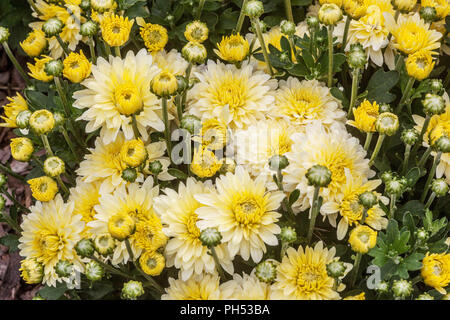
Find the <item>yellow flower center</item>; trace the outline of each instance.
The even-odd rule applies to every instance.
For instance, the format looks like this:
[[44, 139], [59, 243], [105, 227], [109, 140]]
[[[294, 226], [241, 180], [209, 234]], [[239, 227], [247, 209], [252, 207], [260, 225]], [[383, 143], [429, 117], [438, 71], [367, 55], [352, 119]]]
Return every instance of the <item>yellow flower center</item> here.
[[185, 223], [187, 230], [187, 235], [190, 239], [197, 240], [199, 240], [198, 239], [200, 235], [200, 231], [196, 224], [198, 220], [198, 215], [193, 211], [190, 213], [189, 213], [185, 222]]
[[233, 210], [236, 221], [240, 224], [241, 227], [252, 227], [254, 224], [259, 223], [265, 211], [262, 203], [261, 202], [262, 199], [258, 199], [253, 196], [246, 196], [244, 195], [236, 201], [233, 207]]
[[341, 190], [342, 185], [344, 185], [347, 179], [345, 175], [345, 168], [348, 168], [352, 173], [353, 169], [353, 162], [338, 145], [333, 148], [329, 148], [335, 152], [330, 152], [324, 155], [323, 162], [318, 164], [328, 167], [332, 174], [332, 180], [328, 188], [333, 191]]
[[119, 112], [124, 115], [129, 116], [136, 113], [141, 110], [143, 106], [143, 102], [140, 96], [138, 89], [135, 85], [129, 83], [127, 84], [123, 84], [116, 87], [114, 94], [115, 101], [116, 107]]
[[284, 114], [288, 116], [293, 120], [299, 119], [302, 120], [318, 118], [322, 110], [321, 108], [322, 104], [320, 97], [309, 89], [302, 88], [297, 90], [293, 89], [286, 92], [286, 93], [283, 97], [283, 103], [281, 103], [282, 109]]
[[244, 106], [247, 100], [247, 96], [246, 95], [247, 91], [245, 83], [242, 79], [232, 76], [234, 75], [229, 74], [223, 79], [221, 84], [215, 88], [210, 88], [215, 91], [213, 94], [215, 99], [216, 104], [223, 106], [227, 105], [230, 107], [230, 111], [234, 113], [239, 109]]
[[428, 36], [427, 31], [413, 22], [408, 22], [399, 27], [398, 36], [396, 40], [399, 45], [401, 50], [408, 54], [412, 53], [417, 51], [427, 44], [428, 40]]
[[313, 265], [312, 262], [310, 264], [306, 263], [307, 264], [302, 264], [297, 267], [297, 277], [296, 282], [297, 290], [303, 292], [314, 292], [324, 287], [328, 278], [325, 267], [321, 265]]
[[44, 231], [44, 230], [39, 233], [36, 238], [37, 242], [37, 251], [39, 256], [39, 260], [45, 263], [49, 261], [58, 256], [58, 252], [65, 246], [66, 241], [57, 234], [53, 233], [48, 230]]
[[156, 268], [157, 266], [157, 261], [155, 259], [151, 258], [147, 259], [146, 263], [149, 268], [152, 269]]

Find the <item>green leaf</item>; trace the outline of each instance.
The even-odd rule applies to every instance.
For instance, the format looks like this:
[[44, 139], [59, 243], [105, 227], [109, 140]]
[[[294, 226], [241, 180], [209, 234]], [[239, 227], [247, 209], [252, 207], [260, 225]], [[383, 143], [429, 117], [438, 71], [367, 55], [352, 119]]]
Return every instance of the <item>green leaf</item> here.
[[371, 101], [376, 101], [379, 103], [390, 103], [394, 101], [396, 97], [395, 95], [388, 92], [399, 82], [399, 73], [396, 71], [392, 71], [384, 72], [383, 69], [379, 69], [378, 71], [374, 73], [369, 82], [367, 87], [368, 93], [367, 99]]
[[186, 180], [188, 177], [189, 176], [185, 173], [177, 169], [171, 168], [169, 170], [168, 168], [168, 173], [174, 177], [179, 179]]
[[92, 287], [87, 292], [87, 293], [93, 301], [94, 300], [98, 300], [104, 297], [108, 294], [112, 292], [114, 289], [112, 283], [108, 282], [95, 282]]
[[414, 216], [422, 216], [423, 214], [424, 208], [424, 204], [421, 202], [417, 200], [413, 200], [408, 202], [397, 210], [397, 214], [401, 216], [405, 213], [408, 212], [409, 212]]
[[387, 242], [392, 244], [395, 240], [399, 238], [399, 235], [398, 224], [396, 220], [391, 219], [388, 224], [386, 232], [387, 238]]
[[0, 238], [0, 244], [1, 244], [9, 248], [9, 251], [12, 253], [18, 251], [19, 240], [19, 236], [17, 235], [12, 234], [8, 234]]
[[336, 98], [340, 100], [344, 108], [344, 109], [348, 109], [350, 103], [346, 96], [345, 96], [343, 92], [336, 87], [332, 87], [330, 90], [331, 94]]
[[300, 195], [300, 190], [296, 189], [289, 195], [289, 205], [292, 206], [298, 199]]
[[412, 254], [403, 260], [402, 265], [403, 265], [410, 271], [414, 271], [418, 270], [422, 267], [422, 263], [421, 260], [425, 257], [424, 254], [418, 253], [414, 253]]
[[46, 286], [39, 290], [38, 292], [41, 297], [47, 300], [57, 300], [63, 296], [64, 294], [68, 289], [65, 283], [57, 283], [55, 287]]
[[286, 70], [291, 74], [291, 75], [299, 77], [304, 77], [310, 73], [310, 72], [305, 63], [303, 60], [304, 59], [298, 59], [297, 62], [292, 68]]
[[410, 232], [412, 233], [414, 232], [416, 227], [415, 224], [414, 218], [412, 216], [410, 212], [406, 212], [404, 216], [403, 217], [403, 225], [407, 227]]
[[423, 172], [417, 167], [415, 167], [408, 171], [408, 172], [405, 177], [407, 180], [408, 186], [412, 188], [413, 188], [418, 181], [423, 175]]

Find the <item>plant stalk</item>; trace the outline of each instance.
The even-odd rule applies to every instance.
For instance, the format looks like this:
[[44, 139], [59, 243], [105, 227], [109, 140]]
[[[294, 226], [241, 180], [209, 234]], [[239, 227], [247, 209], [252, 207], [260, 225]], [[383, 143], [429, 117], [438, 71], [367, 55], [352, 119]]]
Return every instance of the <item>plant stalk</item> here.
[[310, 223], [308, 232], [307, 237], [307, 243], [309, 244], [312, 238], [314, 228], [319, 209], [318, 206], [318, 199], [320, 188], [321, 187], [316, 186], [314, 191], [313, 202], [310, 211]]

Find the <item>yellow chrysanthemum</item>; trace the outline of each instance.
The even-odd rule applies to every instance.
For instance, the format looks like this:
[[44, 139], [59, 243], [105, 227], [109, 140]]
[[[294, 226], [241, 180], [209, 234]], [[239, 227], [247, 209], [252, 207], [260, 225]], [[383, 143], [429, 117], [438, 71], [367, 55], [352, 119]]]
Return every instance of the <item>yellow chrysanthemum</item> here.
[[38, 202], [30, 208], [31, 212], [23, 217], [24, 221], [21, 225], [23, 232], [19, 241], [20, 255], [29, 259], [34, 259], [43, 264], [44, 270], [44, 283], [54, 287], [57, 281], [63, 281], [57, 275], [54, 268], [58, 261], [65, 260], [74, 264], [74, 271], [82, 271], [83, 267], [75, 252], [74, 247], [79, 240], [84, 229], [84, 224], [81, 220], [81, 215], [73, 214], [73, 203], [69, 203], [65, 204], [60, 194], [55, 199], [49, 202], [45, 203]]
[[446, 294], [447, 292], [445, 288], [450, 284], [450, 254], [443, 253], [439, 254], [433, 254], [427, 253], [426, 257], [423, 259], [422, 264], [421, 274], [424, 280], [425, 284], [432, 287], [442, 294]]
[[152, 211], [147, 217], [140, 219], [139, 223], [136, 226], [136, 230], [134, 235], [135, 241], [137, 246], [147, 251], [155, 251], [162, 247], [166, 245], [168, 239], [163, 232], [163, 227], [160, 218]]
[[444, 19], [450, 14], [450, 3], [446, 0], [421, 0], [421, 7], [432, 7], [436, 9], [436, 14], [439, 20]]
[[[97, 204], [99, 204], [100, 191], [100, 187], [101, 183], [98, 181], [88, 183], [78, 179], [76, 187], [72, 188], [71, 187], [69, 201], [74, 203], [74, 214], [78, 214], [82, 216], [82, 219], [86, 224], [93, 220], [96, 213], [95, 209], [94, 209]], [[86, 226], [86, 232], [90, 228]]]
[[23, 137], [17, 137], [19, 138], [15, 138], [11, 139], [10, 145], [11, 153], [12, 157], [16, 160], [19, 161], [28, 162], [31, 157], [34, 151], [34, 147], [32, 142], [29, 138]]
[[152, 251], [145, 251], [141, 256], [139, 260], [141, 268], [145, 273], [151, 276], [158, 276], [163, 270], [165, 266], [165, 259], [163, 255], [159, 253]]
[[184, 76], [186, 72], [188, 66], [188, 62], [184, 59], [178, 51], [174, 49], [170, 50], [172, 51], [167, 52], [163, 49], [153, 53], [154, 62], [161, 70], [169, 72], [176, 76]]
[[48, 42], [43, 31], [41, 30], [33, 30], [33, 31], [29, 33], [26, 39], [22, 42], [20, 44], [25, 53], [31, 57], [36, 57], [40, 55], [48, 45]]
[[406, 68], [408, 75], [420, 81], [428, 77], [434, 67], [435, 63], [432, 57], [432, 52], [425, 50], [420, 50], [408, 56], [406, 60]]
[[354, 296], [349, 296], [343, 299], [344, 300], [366, 300], [365, 297], [365, 292], [363, 292], [359, 294]]
[[217, 49], [214, 50], [218, 57], [230, 63], [235, 63], [240, 62], [246, 58], [249, 53], [250, 47], [248, 41], [239, 34], [234, 34], [229, 36], [223, 36], [221, 42], [217, 44]]
[[167, 29], [160, 25], [159, 24], [145, 23], [144, 19], [140, 18], [137, 18], [137, 23], [140, 27], [140, 34], [148, 50], [153, 53], [163, 50], [166, 45], [168, 41], [168, 34]]
[[55, 196], [58, 191], [58, 186], [56, 182], [51, 178], [46, 176], [43, 176], [38, 178], [34, 178], [27, 181], [30, 186], [32, 192], [32, 196], [38, 201], [47, 202], [52, 200]]
[[189, 113], [197, 116], [203, 120], [213, 118], [217, 118], [222, 121], [229, 124], [230, 128], [243, 128], [255, 123], [258, 120], [265, 119], [266, 114], [272, 106], [275, 98], [269, 93], [276, 88], [277, 82], [268, 75], [260, 71], [256, 71], [256, 65], [252, 63], [244, 62], [239, 70], [235, 65], [226, 65], [220, 62], [216, 63], [210, 60], [207, 64], [206, 68], [201, 72], [195, 72], [194, 74], [199, 80], [188, 93], [189, 105]]
[[233, 294], [233, 287], [227, 286], [226, 284], [220, 285], [220, 279], [218, 275], [204, 274], [191, 278], [186, 281], [179, 279], [169, 278], [169, 287], [165, 289], [166, 293], [161, 296], [161, 300], [227, 300], [231, 298]]
[[37, 284], [42, 282], [44, 274], [44, 270], [43, 265], [34, 258], [28, 258], [30, 259], [25, 259], [21, 261], [21, 268], [18, 270], [21, 271], [21, 276], [27, 284]]
[[147, 128], [151, 127], [158, 131], [163, 131], [164, 125], [159, 115], [160, 105], [156, 96], [150, 92], [150, 82], [159, 71], [157, 67], [153, 65], [152, 56], [142, 49], [136, 55], [130, 50], [124, 59], [110, 56], [109, 62], [102, 58], [98, 58], [97, 65], [92, 67], [93, 75], [81, 83], [86, 89], [74, 93], [74, 107], [81, 109], [87, 109], [79, 119], [89, 121], [86, 128], [86, 132], [90, 133], [101, 127], [101, 134], [106, 145], [116, 140], [121, 129], [127, 140], [134, 138], [131, 115], [135, 115], [138, 130], [143, 140], [148, 140], [148, 134]]
[[226, 124], [219, 120], [215, 119], [206, 119], [202, 124], [200, 131], [199, 136], [194, 137], [194, 141], [201, 143], [205, 147], [211, 150], [217, 150], [221, 149], [225, 147], [229, 139], [228, 134], [229, 136], [228, 129]]
[[434, 30], [430, 30], [429, 24], [425, 23], [420, 17], [419, 13], [415, 13], [414, 15], [400, 15], [396, 22], [393, 17], [392, 14], [386, 13], [384, 14], [386, 26], [393, 36], [393, 46], [399, 50], [406, 54], [412, 54], [422, 49], [431, 51], [440, 47], [440, 41], [442, 34]]
[[351, 18], [356, 20], [362, 17], [366, 12], [366, 8], [364, 5], [364, 0], [343, 0], [342, 3], [342, 7], [347, 15], [349, 15]]
[[243, 275], [234, 274], [233, 279], [225, 283], [224, 286], [234, 288], [233, 299], [242, 300], [270, 300], [271, 290], [271, 286], [268, 284], [260, 281], [253, 273], [250, 275], [243, 273]]
[[200, 178], [209, 178], [215, 175], [220, 169], [222, 165], [221, 161], [216, 157], [214, 153], [206, 147], [200, 146], [194, 151], [194, 153], [190, 167], [191, 172]]
[[47, 56], [43, 56], [41, 59], [35, 58], [35, 64], [27, 63], [27, 65], [30, 71], [28, 74], [33, 78], [44, 82], [49, 82], [53, 80], [53, 76], [48, 76], [44, 70], [45, 64], [53, 60], [52, 58]]
[[349, 243], [351, 246], [353, 251], [364, 254], [368, 252], [371, 248], [375, 247], [377, 240], [377, 232], [367, 226], [359, 225], [353, 229], [350, 233], [349, 239]]
[[137, 167], [141, 165], [145, 161], [147, 157], [147, 151], [143, 142], [141, 139], [133, 139], [135, 140], [126, 141], [122, 146], [120, 153], [121, 160], [127, 165], [131, 167]]
[[[127, 214], [134, 220], [137, 226], [142, 221], [151, 218], [158, 219], [153, 210], [153, 199], [159, 194], [158, 186], [153, 187], [153, 180], [150, 176], [142, 185], [134, 183], [127, 186], [123, 185], [117, 189], [111, 194], [102, 194], [99, 200], [99, 205], [95, 206], [96, 215], [93, 217], [96, 219], [88, 223], [91, 233], [96, 236], [102, 235], [108, 232], [108, 223], [112, 217], [118, 214]], [[115, 265], [122, 263], [126, 263], [130, 260], [130, 256], [127, 250], [125, 241], [118, 243], [111, 258], [111, 262]], [[139, 257], [143, 250], [141, 247], [137, 246], [136, 239], [136, 232], [128, 238], [135, 260]]]
[[353, 112], [355, 120], [350, 120], [346, 123], [354, 127], [363, 132], [376, 132], [375, 125], [376, 120], [379, 114], [379, 106], [375, 101], [372, 103], [365, 99], [358, 107], [353, 109]]
[[127, 17], [120, 16], [115, 14], [112, 14], [105, 17], [101, 22], [100, 26], [103, 40], [110, 46], [115, 47], [119, 47], [124, 45], [128, 41], [131, 29], [133, 25], [134, 21], [132, 18], [131, 22]]
[[200, 219], [197, 224], [200, 229], [217, 228], [223, 237], [222, 242], [227, 245], [231, 258], [238, 254], [245, 260], [249, 260], [250, 256], [255, 263], [259, 262], [267, 250], [266, 245], [274, 246], [278, 244], [277, 234], [281, 232], [280, 228], [276, 223], [281, 216], [277, 211], [285, 194], [279, 191], [273, 192], [267, 192], [265, 185], [265, 177], [259, 177], [253, 181], [249, 174], [239, 165], [233, 174], [229, 172], [216, 180], [217, 192], [195, 195], [195, 199], [206, 206], [196, 209], [196, 212]]
[[326, 265], [333, 260], [336, 251], [334, 247], [330, 249], [325, 249], [321, 241], [316, 244], [314, 248], [307, 246], [304, 250], [301, 245], [297, 250], [291, 247], [287, 249], [286, 254], [283, 256], [282, 261], [277, 268], [277, 277], [272, 287], [271, 299], [316, 300], [336, 300], [340, 298], [339, 294], [334, 290], [335, 279], [327, 275]]
[[197, 20], [191, 22], [187, 25], [185, 30], [184, 35], [188, 42], [193, 42], [202, 43], [208, 39], [209, 31], [207, 25], [203, 22]]
[[67, 58], [65, 58], [63, 62], [64, 66], [63, 73], [64, 77], [74, 83], [79, 83], [86, 79], [91, 73], [91, 69], [92, 65], [89, 61], [85, 56], [82, 49], [79, 54], [72, 51]]
[[0, 118], [4, 120], [5, 122], [4, 123], [0, 123], [0, 127], [9, 127], [13, 128], [17, 127], [16, 120], [17, 115], [22, 111], [27, 110], [28, 110], [28, 106], [26, 100], [19, 94], [21, 93], [17, 93], [15, 97], [7, 97], [7, 100], [10, 102], [4, 106], [4, 112], [5, 116], [0, 116]]
[[110, 217], [107, 224], [108, 226], [108, 231], [111, 236], [115, 239], [119, 241], [123, 241], [133, 234], [135, 230], [136, 226], [134, 218], [127, 213], [122, 211], [117, 213]]
[[331, 3], [337, 5], [339, 7], [341, 7], [343, 2], [343, 0], [319, 0], [320, 5]]
[[[212, 188], [211, 183], [204, 183], [196, 181], [192, 178], [188, 178], [185, 185], [182, 181], [178, 186], [178, 192], [171, 189], [167, 189], [163, 190], [165, 194], [155, 199], [155, 211], [159, 214], [164, 225], [164, 232], [170, 239], [166, 245], [165, 252], [168, 267], [174, 266], [180, 270], [180, 279], [186, 281], [194, 275], [200, 276], [203, 272], [212, 274], [216, 272], [216, 266], [213, 257], [208, 254], [208, 248], [202, 244], [199, 239], [200, 233], [197, 223], [199, 219], [195, 210], [202, 206], [194, 197], [197, 194], [202, 194], [210, 192]], [[225, 246], [222, 244], [215, 247], [216, 252], [222, 267], [231, 275], [234, 271], [231, 259]]]

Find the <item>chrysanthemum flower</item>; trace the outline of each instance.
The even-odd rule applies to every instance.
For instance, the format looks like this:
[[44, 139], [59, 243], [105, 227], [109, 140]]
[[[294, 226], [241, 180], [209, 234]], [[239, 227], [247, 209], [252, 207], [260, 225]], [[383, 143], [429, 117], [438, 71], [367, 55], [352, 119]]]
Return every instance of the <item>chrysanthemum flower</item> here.
[[84, 227], [81, 215], [73, 214], [73, 203], [69, 203], [65, 204], [61, 196], [57, 195], [55, 199], [46, 203], [37, 202], [34, 206], [30, 207], [31, 213], [24, 216], [24, 220], [21, 225], [23, 232], [19, 242], [20, 254], [28, 259], [33, 258], [44, 265], [44, 275], [43, 282], [51, 286], [55, 286], [57, 281], [62, 281], [56, 273], [54, 268], [58, 261], [65, 260], [74, 264], [74, 270], [82, 272], [83, 268], [75, 252], [74, 247], [81, 238]]
[[364, 5], [364, 0], [342, 0], [343, 4], [342, 7], [347, 15], [349, 15], [351, 18], [356, 20], [362, 17], [366, 12], [366, 8]]
[[335, 279], [327, 275], [326, 265], [333, 260], [336, 251], [334, 247], [330, 249], [324, 248], [323, 242], [319, 241], [314, 248], [307, 246], [304, 250], [301, 245], [297, 250], [291, 247], [287, 249], [286, 254], [282, 259], [281, 263], [277, 268], [277, 277], [272, 287], [271, 299], [316, 300], [335, 300], [340, 298], [339, 293], [334, 290]]
[[92, 64], [89, 61], [84, 54], [82, 50], [80, 50], [80, 53], [71, 52], [67, 58], [63, 62], [64, 66], [63, 73], [64, 77], [74, 83], [79, 83], [88, 77], [91, 73], [91, 68]]
[[141, 219], [136, 226], [136, 230], [133, 236], [135, 240], [136, 246], [145, 250], [152, 252], [157, 250], [162, 247], [166, 244], [168, 240], [166, 236], [163, 232], [163, 227], [160, 218], [156, 214], [151, 214], [146, 217]]
[[21, 93], [17, 93], [15, 97], [7, 97], [7, 100], [10, 102], [4, 106], [4, 112], [5, 116], [0, 116], [0, 118], [4, 120], [5, 122], [4, 123], [0, 123], [0, 127], [8, 127], [15, 128], [17, 127], [16, 120], [17, 115], [22, 111], [27, 110], [28, 110], [28, 106], [26, 100], [19, 94]]
[[134, 139], [125, 142], [122, 146], [120, 153], [121, 160], [127, 165], [131, 167], [137, 167], [141, 165], [145, 161], [147, 157], [147, 151], [143, 142], [141, 139]]
[[58, 191], [58, 186], [56, 182], [51, 178], [46, 176], [43, 176], [38, 178], [34, 178], [27, 181], [30, 186], [32, 192], [32, 196], [38, 201], [47, 202], [52, 200], [55, 196]]
[[197, 116], [203, 120], [214, 118], [218, 118], [231, 126], [231, 128], [243, 128], [255, 123], [258, 120], [264, 119], [271, 106], [274, 101], [274, 97], [269, 93], [277, 87], [277, 81], [270, 78], [270, 76], [260, 71], [256, 71], [254, 63], [243, 62], [241, 69], [233, 65], [226, 65], [220, 62], [216, 63], [210, 60], [203, 71], [194, 74], [199, 80], [188, 93], [189, 105], [189, 113]]
[[176, 76], [184, 76], [186, 72], [188, 66], [188, 62], [184, 59], [178, 51], [174, 49], [170, 50], [172, 51], [167, 52], [163, 49], [153, 53], [154, 62], [161, 70], [169, 72]]
[[144, 19], [140, 18], [135, 19], [140, 27], [140, 32], [141, 36], [144, 41], [145, 45], [150, 52], [157, 52], [164, 49], [168, 41], [168, 34], [167, 29], [160, 25], [156, 24], [149, 23], [145, 23]]
[[[153, 209], [153, 199], [157, 196], [159, 191], [158, 186], [153, 187], [153, 180], [150, 176], [142, 185], [135, 183], [131, 184], [127, 187], [123, 185], [111, 194], [103, 194], [99, 200], [99, 205], [94, 207], [96, 212], [94, 220], [88, 223], [88, 226], [91, 227], [90, 232], [95, 235], [102, 235], [108, 232], [108, 223], [110, 219], [117, 214], [127, 214], [138, 224], [146, 219], [152, 219], [159, 220]], [[121, 241], [115, 248], [111, 261], [115, 265], [122, 263], [126, 263], [130, 260], [130, 256], [127, 250], [125, 242]], [[128, 238], [135, 259], [138, 259], [143, 250], [136, 242], [136, 232]]]
[[187, 24], [185, 30], [184, 35], [188, 42], [193, 42], [202, 43], [208, 39], [209, 31], [208, 27], [207, 27], [206, 23], [196, 20]]
[[296, 205], [300, 206], [300, 210], [306, 210], [310, 205], [313, 199], [314, 187], [309, 185], [305, 175], [309, 168], [315, 165], [321, 165], [326, 167], [332, 172], [331, 182], [327, 188], [321, 189], [321, 194], [324, 198], [324, 202], [338, 199], [343, 192], [342, 188], [347, 183], [346, 168], [352, 176], [359, 177], [364, 181], [374, 176], [375, 172], [371, 171], [368, 164], [369, 160], [365, 159], [366, 153], [360, 144], [358, 139], [354, 138], [339, 125], [333, 125], [328, 129], [323, 126], [320, 122], [315, 122], [307, 126], [304, 133], [296, 133], [291, 137], [294, 142], [291, 152], [285, 153], [288, 159], [290, 164], [285, 170], [284, 181], [286, 184], [287, 189], [293, 190], [293, 188], [299, 189], [301, 193], [300, 199]]
[[20, 44], [25, 53], [31, 57], [36, 57], [40, 55], [47, 46], [48, 42], [43, 31], [41, 30], [33, 30], [33, 31], [29, 33], [26, 39], [22, 42]]
[[348, 242], [351, 246], [353, 251], [364, 254], [366, 253], [376, 245], [377, 239], [377, 232], [367, 226], [359, 225], [352, 230], [351, 230]]
[[158, 276], [163, 270], [165, 266], [165, 259], [163, 255], [157, 252], [153, 251], [145, 251], [141, 256], [139, 260], [142, 270], [147, 274], [151, 276]]
[[105, 17], [101, 22], [100, 26], [102, 34], [103, 39], [109, 46], [118, 47], [122, 46], [128, 41], [131, 29], [134, 22], [133, 18], [131, 21], [126, 17], [114, 14], [112, 14]]
[[379, 106], [375, 101], [372, 103], [365, 99], [358, 107], [353, 109], [353, 112], [355, 120], [350, 120], [346, 123], [356, 128], [359, 130], [367, 133], [372, 132], [376, 132], [375, 125], [376, 120], [379, 114]]
[[[186, 281], [194, 275], [200, 276], [203, 272], [212, 274], [216, 272], [216, 266], [213, 257], [208, 254], [208, 248], [202, 244], [199, 239], [200, 233], [197, 223], [199, 219], [195, 210], [202, 206], [194, 197], [197, 194], [209, 193], [212, 188], [210, 183], [197, 182], [193, 178], [189, 178], [186, 183], [180, 182], [177, 192], [171, 189], [167, 189], [163, 190], [166, 195], [161, 195], [155, 199], [155, 211], [159, 214], [164, 225], [164, 233], [170, 238], [165, 249], [165, 253], [168, 268], [174, 266], [180, 270], [180, 279]], [[225, 245], [218, 245], [215, 249], [222, 267], [229, 273], [233, 273], [233, 265]]]
[[357, 295], [345, 297], [343, 300], [366, 300], [365, 297], [365, 292], [363, 292]]
[[446, 294], [447, 292], [445, 288], [450, 284], [450, 254], [443, 253], [439, 254], [434, 253], [434, 254], [427, 253], [426, 257], [423, 259], [422, 264], [421, 274], [424, 280], [425, 284], [434, 288], [441, 294]]
[[433, 60], [432, 54], [433, 52], [426, 50], [420, 50], [408, 56], [406, 60], [406, 68], [408, 75], [420, 81], [428, 77], [434, 67], [435, 63]]
[[239, 300], [270, 300], [271, 291], [271, 287], [270, 285], [259, 280], [253, 273], [250, 275], [243, 273], [243, 275], [235, 274], [233, 275], [233, 279], [225, 283], [224, 286], [234, 288], [234, 292], [232, 298]]
[[211, 150], [218, 150], [223, 148], [226, 146], [229, 139], [229, 135], [227, 125], [223, 122], [216, 119], [212, 118], [206, 120], [203, 122], [200, 130], [199, 135], [194, 137], [193, 140], [199, 142], [205, 147]]
[[218, 275], [204, 274], [191, 278], [186, 281], [179, 279], [169, 278], [169, 287], [165, 289], [166, 293], [161, 296], [161, 300], [227, 300], [232, 298], [234, 288], [225, 284], [220, 285], [220, 279]]
[[277, 211], [285, 195], [281, 192], [267, 192], [265, 185], [265, 177], [259, 177], [253, 181], [248, 172], [238, 165], [234, 174], [229, 172], [224, 176], [216, 179], [217, 192], [194, 195], [195, 199], [206, 206], [196, 209], [200, 220], [197, 224], [200, 229], [217, 228], [223, 237], [222, 242], [226, 244], [232, 258], [237, 254], [241, 255], [244, 260], [248, 260], [251, 256], [254, 262], [259, 262], [267, 250], [266, 245], [274, 246], [278, 244], [278, 240], [276, 236], [282, 230], [276, 223], [281, 216]]
[[12, 138], [10, 144], [11, 154], [14, 159], [18, 161], [27, 162], [31, 157], [34, 151], [34, 147], [32, 142], [29, 138], [25, 137], [19, 137], [17, 138]]
[[86, 132], [92, 132], [101, 127], [101, 134], [105, 143], [110, 143], [117, 139], [120, 130], [122, 130], [127, 140], [133, 139], [134, 135], [132, 127], [132, 115], [136, 116], [137, 129], [145, 141], [148, 137], [147, 127], [151, 127], [161, 132], [165, 127], [158, 114], [160, 107], [157, 97], [150, 92], [150, 83], [154, 76], [158, 73], [159, 69], [153, 65], [151, 56], [143, 48], [136, 55], [130, 50], [124, 59], [110, 56], [109, 62], [102, 58], [98, 58], [97, 65], [92, 67], [92, 76], [81, 83], [88, 89], [75, 92], [73, 96], [76, 100], [73, 105], [80, 109], [88, 108], [79, 119], [89, 121], [86, 128]]
[[422, 49], [431, 51], [440, 47], [440, 41], [442, 34], [434, 30], [430, 30], [429, 24], [425, 23], [423, 19], [421, 19], [419, 13], [416, 13], [412, 15], [400, 15], [397, 21], [394, 20], [392, 14], [386, 13], [384, 14], [386, 27], [393, 35], [393, 46], [399, 50], [406, 54], [412, 54]]
[[223, 36], [222, 41], [217, 44], [217, 49], [214, 49], [214, 51], [217, 55], [221, 59], [230, 63], [235, 63], [240, 62], [246, 58], [249, 53], [250, 47], [248, 41], [239, 34], [235, 34], [228, 36]]
[[206, 147], [200, 146], [194, 150], [194, 154], [190, 166], [190, 171], [200, 178], [210, 178], [218, 172], [222, 166], [221, 162], [212, 151]]
[[421, 7], [432, 7], [436, 9], [436, 14], [439, 20], [440, 19], [445, 19], [450, 13], [450, 3], [446, 0], [421, 0]]
[[27, 65], [30, 71], [28, 74], [33, 78], [44, 82], [49, 82], [53, 80], [53, 76], [48, 76], [45, 71], [44, 69], [46, 64], [54, 59], [51, 59], [53, 58], [44, 55], [42, 59], [35, 58], [35, 64], [27, 63]]
[[[74, 202], [74, 214], [78, 214], [82, 216], [82, 219], [86, 224], [93, 220], [96, 213], [94, 207], [99, 204], [100, 190], [101, 181], [89, 182], [90, 183], [82, 181], [82, 179], [78, 179], [76, 187], [70, 189], [70, 193], [69, 202]], [[90, 228], [86, 226], [86, 230], [87, 232]]]
[[343, 123], [345, 118], [345, 113], [342, 109], [341, 103], [331, 95], [330, 90], [325, 84], [314, 80], [305, 80], [301, 81], [293, 77], [289, 77], [287, 81], [281, 80], [279, 83], [279, 89], [274, 93], [275, 99], [275, 103], [272, 109], [272, 114], [283, 118], [296, 125], [305, 125], [315, 120], [319, 120], [325, 125], [330, 125], [335, 122], [339, 122]]

